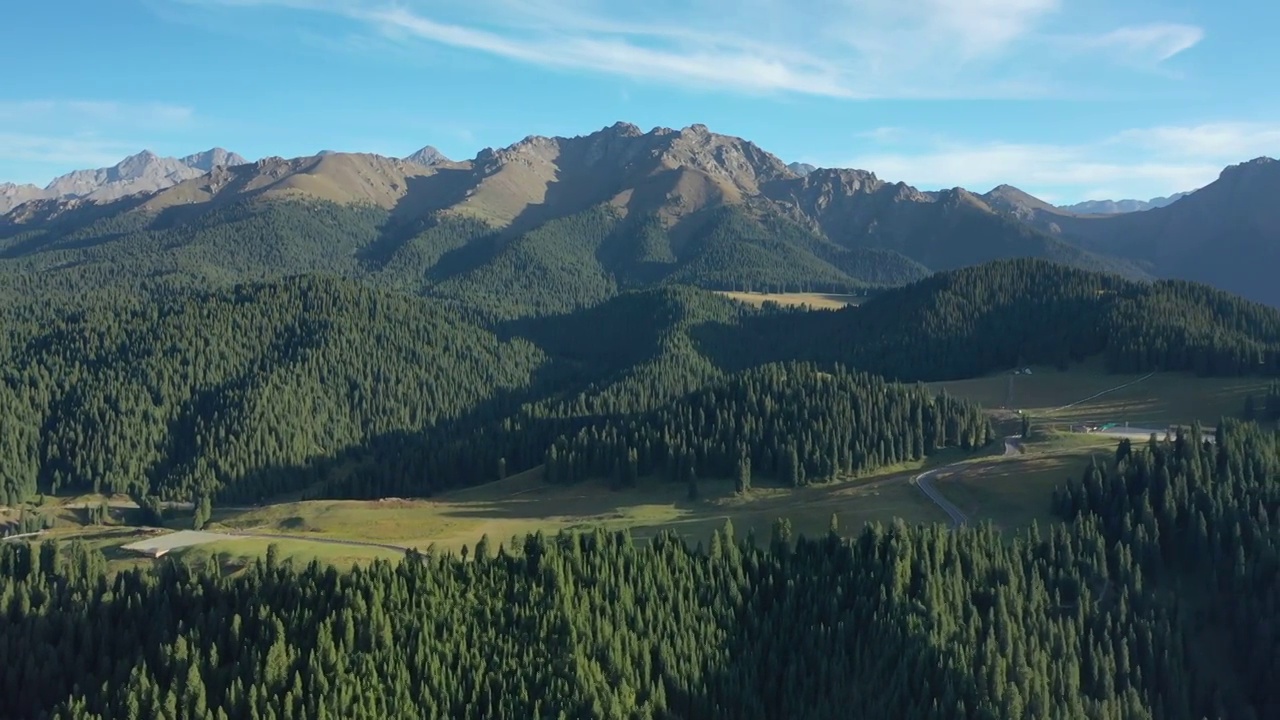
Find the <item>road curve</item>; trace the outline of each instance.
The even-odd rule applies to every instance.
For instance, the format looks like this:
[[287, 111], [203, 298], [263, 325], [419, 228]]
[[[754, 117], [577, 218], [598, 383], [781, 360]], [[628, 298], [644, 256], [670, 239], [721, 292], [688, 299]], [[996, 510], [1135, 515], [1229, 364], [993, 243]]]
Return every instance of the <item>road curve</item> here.
[[[911, 479], [911, 483], [915, 485], [933, 502], [946, 513], [955, 527], [959, 527], [968, 523], [968, 518], [956, 505], [945, 498], [932, 482], [936, 475], [945, 471], [957, 469], [968, 463], [961, 462], [941, 467], [918, 474]], [[1015, 455], [1022, 454], [1022, 449], [1020, 445], [1020, 435], [1004, 437], [1005, 455]]]
[[948, 515], [955, 527], [959, 527], [967, 523], [967, 517], [961, 510], [948, 500], [933, 486], [932, 481], [933, 476], [945, 470], [956, 468], [960, 464], [955, 464], [931, 470], [913, 477], [912, 481], [925, 495]]

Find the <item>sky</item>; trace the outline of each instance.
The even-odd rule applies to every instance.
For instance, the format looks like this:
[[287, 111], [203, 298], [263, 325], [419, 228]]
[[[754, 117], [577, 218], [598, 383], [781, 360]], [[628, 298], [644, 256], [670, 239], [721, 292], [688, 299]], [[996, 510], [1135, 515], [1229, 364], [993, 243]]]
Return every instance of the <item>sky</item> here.
[[144, 148], [176, 157], [219, 145], [248, 157], [311, 155], [323, 149], [403, 156], [430, 144], [456, 160], [533, 135], [582, 135], [623, 120], [645, 129], [706, 124], [712, 131], [747, 138], [786, 161], [871, 170], [882, 178], [932, 189], [961, 186], [980, 192], [1006, 182], [1060, 205], [1087, 199], [1149, 198], [1204, 186], [1225, 166], [1280, 152], [1280, 48], [1272, 40], [1280, 9], [1272, 0], [748, 0], [8, 0], [0, 33], [0, 59], [10, 70], [0, 88], [0, 180], [41, 184], [72, 169], [108, 166]]

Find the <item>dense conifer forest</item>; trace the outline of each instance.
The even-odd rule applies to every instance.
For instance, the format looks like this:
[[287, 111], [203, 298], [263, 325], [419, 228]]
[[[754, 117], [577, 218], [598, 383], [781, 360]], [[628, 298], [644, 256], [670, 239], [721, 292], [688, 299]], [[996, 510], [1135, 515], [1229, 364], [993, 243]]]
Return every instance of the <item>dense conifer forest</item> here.
[[691, 548], [668, 534], [638, 545], [623, 532], [479, 539], [468, 558], [410, 552], [401, 563], [379, 561], [346, 574], [317, 563], [296, 567], [271, 553], [237, 577], [173, 562], [107, 577], [102, 556], [81, 544], [0, 545], [0, 654], [0, 715], [33, 718], [692, 717], [705, 718], [845, 717], [966, 718], [1057, 717], [1262, 720], [1280, 713], [1280, 636], [1273, 620], [1280, 611], [1280, 495], [1280, 436], [1250, 423], [1227, 422], [1211, 445], [1194, 433], [1170, 443], [1120, 444], [1114, 467], [1089, 466], [1059, 493], [1055, 506], [1071, 523], [1031, 528], [1009, 542], [988, 526], [952, 531], [940, 526], [875, 525], [843, 538], [834, 520], [827, 537], [793, 537], [785, 520], [776, 523], [767, 550], [725, 526], [706, 547]]
[[[639, 452], [644, 442], [679, 455], [697, 450], [696, 472], [732, 476], [745, 442], [756, 470], [777, 476], [794, 449], [806, 479], [878, 467], [855, 459], [919, 457], [918, 431], [893, 429], [883, 439], [866, 436], [868, 423], [900, 423], [896, 415], [860, 414], [834, 441], [808, 418], [802, 423], [814, 437], [749, 436], [739, 427], [731, 443], [714, 419], [698, 431], [681, 420], [654, 419], [694, 403], [708, 403], [704, 415], [749, 407], [739, 388], [765, 377], [751, 371], [775, 363], [816, 363], [828, 373], [839, 367], [910, 382], [969, 377], [1028, 363], [1068, 363], [1100, 355], [1114, 371], [1189, 370], [1211, 375], [1280, 374], [1280, 312], [1186, 283], [1141, 284], [1035, 261], [1006, 261], [947, 273], [877, 295], [858, 308], [821, 312], [752, 308], [681, 285], [623, 292], [586, 309], [520, 317], [519, 310], [376, 289], [357, 279], [309, 275], [205, 291], [162, 286], [146, 294], [105, 288], [55, 300], [18, 295], [2, 312], [8, 331], [0, 341], [0, 407], [9, 421], [0, 430], [0, 503], [14, 505], [41, 493], [107, 491], [185, 500], [208, 495], [223, 502], [258, 500], [288, 491], [335, 497], [420, 496], [497, 477], [499, 462], [508, 475], [542, 464], [553, 444], [587, 458], [569, 476], [611, 475], [617, 446]], [[833, 417], [843, 399], [802, 391], [804, 418]], [[1273, 396], [1253, 400], [1253, 417], [1272, 418]], [[670, 473], [668, 460], [656, 457], [645, 469]], [[858, 375], [857, 393], [880, 381]], [[982, 444], [983, 432], [972, 430], [967, 444]]]
[[1099, 355], [1112, 372], [1187, 371], [1206, 376], [1280, 375], [1280, 311], [1201, 285], [1179, 281], [1137, 282], [1031, 259], [1004, 260], [936, 275], [915, 283], [881, 293], [859, 307], [818, 313], [791, 313], [759, 318], [748, 326], [765, 357], [803, 353], [806, 358], [842, 362], [866, 371], [909, 381], [969, 378], [1023, 364], [1066, 365]]
[[[982, 410], [917, 383], [1099, 358], [1113, 372], [1179, 370], [1217, 376], [1280, 375], [1280, 313], [1189, 282], [1142, 283], [1033, 260], [1004, 260], [936, 275], [891, 249], [848, 249], [781, 218], [726, 208], [697, 215], [670, 232], [655, 218], [598, 206], [526, 231], [501, 233], [477, 217], [439, 216], [406, 225], [387, 210], [291, 202], [229, 204], [188, 218], [180, 206], [155, 216], [68, 217], [66, 228], [0, 233], [0, 505], [19, 506], [43, 493], [126, 492], [154, 512], [162, 500], [196, 500], [198, 525], [213, 503], [268, 500], [287, 491], [309, 497], [420, 497], [537, 468], [554, 484], [604, 477], [621, 487], [651, 475], [684, 485], [695, 498], [702, 478], [734, 478], [744, 492], [758, 476], [797, 486], [853, 476], [954, 448], [959, 452], [986, 447], [996, 435]], [[1065, 521], [1010, 537], [991, 528], [874, 526], [850, 536], [797, 537], [780, 517], [767, 544], [723, 530], [705, 547], [688, 547], [671, 534], [641, 545], [618, 533], [480, 539], [463, 558], [427, 552], [342, 572], [318, 563], [294, 567], [272, 552], [240, 575], [174, 562], [108, 575], [103, 556], [83, 544], [5, 542], [0, 551], [0, 718], [652, 717], [657, 718], [1267, 718], [1279, 716], [1280, 500], [1280, 388], [1247, 400], [1241, 415], [1258, 423], [1223, 422], [1213, 444], [1193, 433], [1167, 444], [1120, 443], [1112, 462], [1086, 466], [1052, 500]], [[820, 312], [740, 305], [709, 289], [840, 291], [872, 296], [859, 308]], [[41, 530], [40, 517], [20, 510], [15, 531]]]

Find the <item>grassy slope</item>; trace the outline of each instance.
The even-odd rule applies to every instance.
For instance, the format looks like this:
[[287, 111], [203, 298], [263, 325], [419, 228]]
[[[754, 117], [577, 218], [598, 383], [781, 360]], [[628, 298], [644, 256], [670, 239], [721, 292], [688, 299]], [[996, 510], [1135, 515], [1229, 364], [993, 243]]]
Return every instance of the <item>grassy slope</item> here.
[[[1131, 423], [1136, 426], [1153, 423], [1158, 427], [1174, 423], [1189, 424], [1197, 419], [1207, 426], [1214, 426], [1222, 416], [1239, 416], [1247, 394], [1263, 395], [1271, 381], [1263, 378], [1203, 378], [1184, 373], [1157, 373], [1144, 380], [1128, 385], [1147, 374], [1108, 374], [1095, 364], [1087, 363], [1064, 372], [1048, 367], [1032, 367], [1033, 375], [1010, 376], [1004, 373], [973, 379], [932, 383], [930, 387], [980, 404], [991, 410], [1005, 407], [1012, 376], [1013, 398], [1007, 409], [1022, 410], [1043, 421], [1065, 423], [1086, 421]], [[1064, 407], [1120, 385], [1128, 386], [1069, 407]]]

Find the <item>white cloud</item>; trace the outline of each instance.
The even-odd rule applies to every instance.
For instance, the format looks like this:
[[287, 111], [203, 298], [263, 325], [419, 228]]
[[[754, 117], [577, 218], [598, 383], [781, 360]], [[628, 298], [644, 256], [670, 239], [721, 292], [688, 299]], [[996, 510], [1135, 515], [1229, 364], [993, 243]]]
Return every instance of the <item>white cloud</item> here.
[[69, 165], [77, 167], [96, 167], [112, 165], [131, 153], [137, 152], [140, 148], [122, 142], [92, 137], [60, 137], [0, 131], [0, 162], [31, 164]]
[[980, 193], [1005, 182], [1034, 194], [1068, 200], [1148, 198], [1194, 189], [1214, 181], [1225, 166], [1280, 151], [1280, 123], [1227, 122], [1183, 127], [1173, 126], [1130, 129], [1094, 141], [1075, 144], [1044, 144], [996, 142], [964, 142], [956, 139], [916, 138], [917, 153], [875, 151], [845, 160], [843, 165], [874, 170], [879, 177], [894, 181], [901, 180], [928, 190], [961, 186]]
[[[997, 97], [1044, 95], [1055, 82], [1086, 78], [1090, 72], [1120, 63], [1134, 67], [1152, 67], [1199, 41], [1199, 28], [1163, 23], [1134, 27], [1104, 28], [1081, 36], [1077, 27], [1088, 19], [1070, 11], [1067, 0], [812, 0], [800, 3], [771, 0], [653, 0], [648, 3], [620, 3], [608, 0], [172, 0], [180, 3], [234, 7], [261, 6], [301, 9], [342, 17], [404, 43], [426, 42], [541, 66], [747, 93], [790, 93], [841, 98]], [[1072, 51], [1051, 58], [1042, 50], [1051, 46]]]
[[109, 166], [128, 155], [153, 146], [157, 140], [190, 128], [197, 119], [190, 107], [157, 102], [125, 102], [90, 99], [0, 99], [0, 181], [29, 182], [42, 185], [56, 175], [75, 169]]
[[117, 124], [138, 127], [170, 127], [190, 122], [194, 117], [194, 112], [190, 107], [154, 102], [134, 103], [94, 100], [60, 100], [41, 99], [37, 100], [0, 100], [0, 123], [7, 125], [44, 123], [51, 120], [61, 124], [73, 123], [92, 124]]
[[1144, 63], [1160, 63], [1196, 45], [1204, 36], [1203, 30], [1199, 27], [1182, 24], [1158, 23], [1140, 26], [1122, 27], [1098, 36], [1082, 38], [1080, 44], [1083, 49], [1092, 50], [1100, 49], [1115, 52], [1128, 61]]
[[1129, 130], [1119, 133], [1109, 140], [1113, 144], [1137, 146], [1163, 155], [1184, 158], [1204, 158], [1211, 159], [1234, 158], [1241, 160], [1251, 159], [1256, 156], [1280, 153], [1280, 123], [1236, 122], [1222, 122], [1187, 126], [1163, 126], [1138, 130]]

